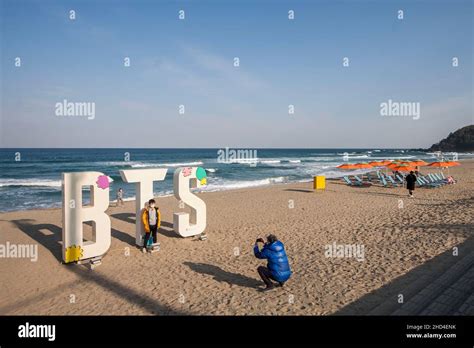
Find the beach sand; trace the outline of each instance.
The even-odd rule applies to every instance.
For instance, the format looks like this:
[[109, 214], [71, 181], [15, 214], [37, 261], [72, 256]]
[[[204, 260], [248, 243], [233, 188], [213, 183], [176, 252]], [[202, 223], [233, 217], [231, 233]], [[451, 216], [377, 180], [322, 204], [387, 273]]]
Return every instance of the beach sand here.
[[[465, 161], [462, 166], [449, 169], [459, 183], [436, 189], [416, 189], [414, 199], [409, 199], [405, 188], [385, 188], [378, 185], [360, 188], [350, 187], [339, 181], [328, 181], [325, 192], [313, 192], [311, 183], [282, 184], [256, 188], [198, 194], [206, 202], [208, 215], [207, 240], [201, 242], [196, 238], [182, 239], [172, 231], [172, 212], [182, 211], [174, 197], [157, 198], [164, 220], [159, 234], [160, 252], [144, 254], [134, 246], [134, 202], [126, 202], [125, 207], [112, 207], [107, 211], [112, 221], [112, 245], [100, 266], [92, 270], [83, 265], [61, 264], [61, 209], [55, 209], [0, 213], [0, 243], [25, 244], [38, 243], [39, 260], [0, 258], [0, 315], [149, 315], [153, 314], [292, 315], [365, 314], [379, 304], [392, 298], [424, 273], [443, 271], [456, 257], [451, 253], [453, 246], [460, 246], [459, 253], [466, 253], [473, 235], [472, 219], [474, 190], [473, 161]], [[263, 285], [255, 269], [266, 262], [254, 258], [252, 249], [255, 239], [273, 232], [284, 242], [294, 274], [284, 287], [265, 293], [256, 290]], [[325, 256], [325, 245], [335, 243], [340, 244], [357, 244], [365, 247], [364, 261], [353, 258], [331, 258]]]

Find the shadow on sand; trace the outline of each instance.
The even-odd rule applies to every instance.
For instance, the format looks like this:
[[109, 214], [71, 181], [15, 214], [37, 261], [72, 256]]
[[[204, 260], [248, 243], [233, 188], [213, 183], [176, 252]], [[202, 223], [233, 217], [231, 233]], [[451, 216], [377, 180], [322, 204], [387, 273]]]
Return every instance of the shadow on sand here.
[[300, 192], [305, 193], [314, 193], [314, 190], [298, 189], [285, 189], [284, 191]]
[[[148, 294], [142, 294], [131, 288], [104, 275], [80, 265], [72, 264], [68, 264], [59, 266], [79, 276], [83, 282], [92, 282], [106, 290], [119, 296], [132, 305], [138, 306], [145, 310], [148, 314], [173, 315], [184, 315], [187, 313], [177, 311], [156, 301]], [[62, 260], [61, 249], [62, 230], [59, 226], [51, 224], [34, 224], [34, 220], [28, 219], [21, 219], [19, 220], [10, 220], [16, 227], [50, 251], [60, 262]], [[20, 302], [12, 303], [5, 307], [0, 308], [0, 313], [6, 313], [23, 305], [27, 305], [35, 301], [35, 297]], [[38, 299], [44, 298], [47, 293], [51, 292], [53, 294], [59, 290], [54, 288], [47, 292], [38, 295]], [[127, 236], [132, 240], [134, 245], [134, 238], [122, 232], [116, 231]]]
[[226, 271], [217, 266], [203, 263], [184, 262], [184, 265], [188, 266], [192, 270], [198, 273], [209, 275], [213, 276], [213, 279], [219, 282], [224, 282], [229, 284], [234, 285], [256, 289], [263, 285], [263, 282], [261, 282], [256, 279], [252, 278], [239, 274]]
[[[379, 315], [389, 315], [402, 305], [397, 304], [398, 295], [411, 291], [417, 293], [432, 282], [416, 284], [416, 281], [423, 277], [428, 277], [428, 279], [436, 279], [457, 262], [460, 258], [453, 256], [453, 251], [450, 249], [426, 262], [378, 289], [364, 295], [358, 299], [335, 312], [334, 315], [367, 315], [380, 304], [387, 305], [388, 300], [388, 310], [383, 313], [373, 313]], [[460, 255], [465, 255], [474, 249], [474, 237], [471, 237], [461, 244], [457, 246]], [[455, 231], [461, 233], [457, 226], [451, 226], [449, 231]], [[449, 226], [439, 226], [440, 230]], [[416, 226], [427, 228], [434, 226]], [[415, 283], [416, 289], [412, 288]], [[404, 300], [409, 301], [409, 298]]]
[[34, 224], [35, 220], [29, 219], [21, 219], [17, 220], [10, 220], [9, 222], [13, 223], [16, 227], [31, 238], [35, 240], [52, 253], [55, 258], [59, 261], [63, 260], [62, 259], [62, 228], [56, 225], [44, 223], [40, 224]]

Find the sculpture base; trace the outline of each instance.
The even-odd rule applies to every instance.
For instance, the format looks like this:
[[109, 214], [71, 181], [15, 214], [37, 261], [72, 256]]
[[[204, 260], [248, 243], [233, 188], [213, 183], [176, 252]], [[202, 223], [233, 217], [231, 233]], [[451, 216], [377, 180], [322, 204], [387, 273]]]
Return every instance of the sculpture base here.
[[152, 253], [157, 252], [160, 250], [160, 243], [155, 243], [151, 245], [146, 248], [148, 252]]

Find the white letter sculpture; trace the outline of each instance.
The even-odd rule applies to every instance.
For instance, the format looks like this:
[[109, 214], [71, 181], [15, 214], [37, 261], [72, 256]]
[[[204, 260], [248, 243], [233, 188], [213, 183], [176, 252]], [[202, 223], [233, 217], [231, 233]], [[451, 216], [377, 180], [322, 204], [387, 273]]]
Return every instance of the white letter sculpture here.
[[120, 170], [121, 177], [124, 182], [131, 183], [136, 183], [136, 245], [143, 246], [144, 240], [144, 228], [141, 219], [141, 212], [148, 200], [154, 198], [153, 189], [153, 181], [162, 181], [165, 177], [168, 169], [161, 169], [152, 168], [150, 169], [142, 169]]
[[[63, 249], [63, 260], [68, 263], [100, 256], [106, 253], [110, 246], [111, 242], [111, 220], [105, 212], [109, 205], [109, 177], [99, 172], [81, 172], [79, 173], [63, 173], [63, 203], [63, 227], [62, 231]], [[95, 237], [95, 241], [91, 241], [83, 242], [83, 222], [93, 221], [93, 233]], [[82, 204], [82, 186], [89, 186], [91, 205], [84, 207]]]
[[185, 237], [193, 236], [201, 234], [206, 229], [206, 205], [203, 200], [202, 200], [192, 193], [190, 191], [190, 184], [194, 188], [203, 186], [207, 184], [207, 178], [205, 169], [201, 167], [188, 167], [177, 169], [174, 174], [173, 181], [175, 197], [191, 208], [191, 217], [188, 213], [182, 212], [173, 214], [173, 228], [180, 236]]

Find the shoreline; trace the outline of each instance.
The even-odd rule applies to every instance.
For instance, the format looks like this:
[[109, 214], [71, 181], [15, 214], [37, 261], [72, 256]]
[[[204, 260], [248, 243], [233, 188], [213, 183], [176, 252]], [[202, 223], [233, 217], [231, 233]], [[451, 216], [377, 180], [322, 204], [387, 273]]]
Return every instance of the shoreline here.
[[[280, 182], [251, 186], [235, 188], [226, 188], [206, 191], [194, 192], [198, 195], [211, 193], [244, 190], [248, 190], [281, 185], [295, 185], [305, 183], [310, 183], [314, 180], [311, 178], [292, 181]], [[0, 211], [0, 214], [11, 213], [23, 211], [30, 211], [35, 210], [44, 211], [61, 209], [60, 205], [56, 207], [51, 207], [28, 208], [16, 210]], [[385, 171], [386, 167], [376, 167], [373, 169], [361, 169], [357, 171], [357, 175], [373, 172], [377, 170]], [[327, 183], [328, 182], [342, 181], [342, 177], [346, 175], [351, 176], [352, 170], [345, 173], [341, 171], [341, 177], [336, 177], [326, 178]], [[168, 193], [170, 194], [155, 195], [154, 198], [160, 198], [173, 197], [174, 193]], [[437, 172], [441, 171], [439, 168], [420, 167], [424, 170], [428, 168], [428, 172]], [[460, 159], [459, 162], [469, 164], [474, 163], [474, 159]], [[124, 198], [124, 202], [133, 202], [137, 199], [134, 197]], [[110, 200], [109, 207], [110, 208], [114, 207], [116, 199]], [[59, 202], [58, 205], [63, 204]]]
[[[91, 271], [82, 266], [61, 264], [61, 209], [31, 210], [0, 213], [0, 243], [38, 245], [37, 263], [26, 259], [0, 258], [0, 266], [5, 286], [0, 289], [0, 314], [17, 315], [86, 315], [97, 314], [120, 315], [182, 315], [293, 315], [366, 314], [427, 274], [441, 272], [457, 259], [450, 254], [456, 245], [462, 256], [474, 234], [472, 219], [474, 183], [471, 173], [474, 167], [474, 161], [450, 170], [459, 183], [435, 189], [416, 188], [413, 200], [402, 187], [386, 188], [376, 185], [368, 187], [349, 187], [339, 180], [328, 180], [326, 190], [314, 193], [311, 183], [285, 183], [251, 188], [202, 193], [198, 196], [206, 202], [208, 218], [206, 233], [209, 239], [200, 242], [197, 238], [180, 238], [172, 229], [173, 213], [181, 210], [174, 196], [159, 198], [158, 204], [162, 213], [162, 226], [158, 234], [161, 250], [153, 254], [144, 254], [135, 247], [135, 226], [134, 201], [127, 201], [123, 207], [110, 207], [106, 212], [112, 220], [112, 243], [100, 266]], [[293, 274], [283, 289], [264, 294], [256, 290], [262, 285], [255, 268], [265, 263], [253, 256], [252, 247], [255, 239], [274, 232], [285, 244]], [[364, 255], [362, 262], [350, 257], [325, 257], [325, 245], [363, 245]], [[93, 239], [89, 224], [85, 225], [85, 239]], [[70, 294], [75, 294], [76, 304], [69, 303]]]

